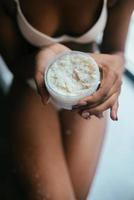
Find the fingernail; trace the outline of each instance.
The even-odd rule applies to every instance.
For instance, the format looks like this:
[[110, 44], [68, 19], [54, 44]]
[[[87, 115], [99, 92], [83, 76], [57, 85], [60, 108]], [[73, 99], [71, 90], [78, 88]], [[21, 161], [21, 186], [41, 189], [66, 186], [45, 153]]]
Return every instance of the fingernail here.
[[117, 111], [116, 113], [114, 110], [114, 120], [117, 121], [118, 121]]
[[87, 102], [85, 101], [79, 101], [77, 105], [82, 106], [87, 105]]
[[117, 118], [116, 116], [115, 121], [118, 121], [118, 117]]
[[78, 109], [80, 107], [87, 105], [87, 102], [80, 102], [76, 105], [72, 106], [72, 109]]
[[89, 118], [90, 118], [90, 113], [86, 111], [83, 111], [81, 115], [82, 117], [86, 119]]
[[100, 113], [96, 115], [97, 117], [101, 119], [102, 118], [104, 117], [103, 113]]

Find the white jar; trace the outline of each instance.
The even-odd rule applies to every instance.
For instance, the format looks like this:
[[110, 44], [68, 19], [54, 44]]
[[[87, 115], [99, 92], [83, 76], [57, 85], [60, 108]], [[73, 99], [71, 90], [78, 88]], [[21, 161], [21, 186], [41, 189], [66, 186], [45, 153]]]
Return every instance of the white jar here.
[[59, 108], [63, 108], [69, 110], [71, 110], [73, 105], [77, 105], [78, 102], [83, 98], [92, 94], [97, 90], [98, 86], [100, 83], [100, 73], [99, 68], [96, 62], [89, 54], [77, 51], [70, 51], [58, 55], [55, 59], [50, 62], [45, 71], [44, 77], [45, 83], [47, 89], [50, 94], [52, 102], [58, 106]]

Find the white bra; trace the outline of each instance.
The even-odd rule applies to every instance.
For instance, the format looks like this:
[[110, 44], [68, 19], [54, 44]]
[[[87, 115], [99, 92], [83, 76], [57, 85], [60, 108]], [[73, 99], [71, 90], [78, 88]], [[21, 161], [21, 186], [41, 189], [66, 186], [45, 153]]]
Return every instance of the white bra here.
[[22, 34], [27, 41], [33, 45], [39, 47], [50, 45], [54, 43], [66, 42], [70, 41], [78, 43], [89, 43], [97, 40], [98, 37], [103, 34], [104, 29], [106, 25], [107, 19], [107, 0], [104, 0], [102, 10], [100, 16], [97, 21], [91, 28], [90, 30], [85, 33], [81, 36], [77, 37], [73, 37], [68, 35], [63, 35], [59, 37], [51, 37], [39, 31], [32, 26], [25, 17], [22, 12], [20, 5], [19, 0], [14, 0], [17, 4], [17, 20], [19, 28]]

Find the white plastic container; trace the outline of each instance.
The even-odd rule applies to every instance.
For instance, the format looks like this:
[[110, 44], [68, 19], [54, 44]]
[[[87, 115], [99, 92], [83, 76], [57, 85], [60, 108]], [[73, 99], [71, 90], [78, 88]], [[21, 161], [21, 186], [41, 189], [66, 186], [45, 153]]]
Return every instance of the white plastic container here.
[[45, 83], [47, 89], [50, 94], [52, 102], [58, 106], [58, 108], [63, 108], [69, 110], [71, 110], [73, 105], [75, 105], [83, 98], [92, 94], [97, 90], [98, 86], [100, 83], [100, 73], [99, 68], [96, 62], [95, 61], [89, 54], [77, 51], [70, 51], [58, 55], [55, 59], [50, 62], [45, 71], [44, 77]]

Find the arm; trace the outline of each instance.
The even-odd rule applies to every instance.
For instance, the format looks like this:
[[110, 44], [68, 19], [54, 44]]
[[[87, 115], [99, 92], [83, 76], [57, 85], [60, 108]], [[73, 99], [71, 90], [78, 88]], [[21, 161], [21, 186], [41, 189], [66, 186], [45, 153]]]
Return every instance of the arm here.
[[[15, 76], [23, 79], [25, 78], [32, 77], [34, 73], [34, 66], [35, 58], [34, 60], [35, 53], [37, 49], [28, 44], [24, 38], [23, 38], [18, 29], [16, 21], [14, 4], [6, 4], [7, 0], [3, 3], [0, 3], [0, 28], [1, 26], [0, 33], [0, 52], [9, 68]], [[8, 6], [6, 5], [9, 5], [11, 9], [10, 10]]]
[[118, 119], [117, 115], [118, 105], [118, 97], [120, 93], [122, 76], [124, 69], [124, 50], [126, 38], [128, 30], [129, 23], [132, 12], [134, 8], [134, 2], [133, 0], [129, 1], [125, 0], [124, 1], [120, 0], [115, 1], [114, 5], [109, 5], [108, 10], [108, 19], [103, 38], [102, 43], [100, 47], [102, 53], [100, 54], [92, 54], [93, 57], [96, 61], [100, 67], [102, 71], [102, 79], [100, 87], [97, 92], [96, 92], [92, 95], [83, 99], [79, 102], [79, 105], [85, 105], [85, 102], [87, 102], [87, 105], [82, 107], [82, 110], [79, 112], [82, 116], [83, 112], [87, 112], [91, 115], [95, 115], [98, 116], [106, 110], [109, 109], [111, 110], [110, 115], [113, 120], [117, 120]]
[[10, 0], [5, 1], [3, 0], [4, 4], [1, 1], [0, 6], [0, 28], [1, 26], [0, 33], [0, 52], [9, 68], [12, 72], [14, 76], [22, 80], [30, 78], [34, 78], [40, 95], [43, 102], [45, 104], [48, 99], [48, 95], [49, 96], [44, 84], [44, 80], [43, 76], [44, 74], [45, 66], [48, 60], [54, 57], [59, 53], [68, 50], [68, 48], [63, 45], [57, 44], [51, 45], [51, 46], [38, 49], [29, 44], [23, 37], [20, 32], [17, 26], [16, 18], [16, 14], [14, 6], [14, 4], [12, 4]]
[[132, 13], [134, 9], [134, 0], [126, 1], [128, 0], [117, 0], [117, 2], [113, 5], [108, 7], [108, 18], [107, 25], [104, 32], [103, 40], [101, 46], [101, 52], [106, 53], [114, 53], [119, 52], [124, 53], [125, 42], [126, 40], [129, 24]]

